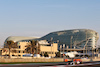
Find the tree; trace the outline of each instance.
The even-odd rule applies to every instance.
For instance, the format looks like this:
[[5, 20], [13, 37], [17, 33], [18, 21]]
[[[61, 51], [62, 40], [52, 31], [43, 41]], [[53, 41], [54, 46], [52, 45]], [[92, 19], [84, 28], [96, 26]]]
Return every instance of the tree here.
[[2, 48], [2, 53], [4, 53], [5, 52], [7, 56], [8, 49], [6, 48]]
[[57, 52], [56, 55], [56, 57], [60, 57], [60, 52]]
[[36, 51], [36, 45], [37, 41], [32, 40], [31, 43], [31, 52], [33, 55]]
[[48, 53], [46, 51], [44, 54], [44, 57], [49, 57]]
[[26, 52], [30, 53], [29, 52], [32, 54], [36, 54], [40, 53], [40, 46], [38, 42], [39, 41], [31, 40], [30, 43], [29, 43], [26, 45], [27, 49], [26, 47]]
[[3, 46], [9, 49], [9, 59], [10, 57], [10, 52], [11, 48], [17, 48], [18, 47], [16, 43], [14, 41], [10, 40], [5, 43], [7, 45]]

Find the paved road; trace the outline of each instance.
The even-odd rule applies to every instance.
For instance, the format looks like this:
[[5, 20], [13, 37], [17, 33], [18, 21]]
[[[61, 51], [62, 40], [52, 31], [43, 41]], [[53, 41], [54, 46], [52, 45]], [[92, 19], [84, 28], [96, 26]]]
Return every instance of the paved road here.
[[[100, 67], [100, 65], [90, 65], [78, 66], [66, 66], [61, 65], [57, 66], [41, 66], [44, 67]], [[42, 67], [38, 65], [18, 65], [14, 66], [16, 65], [12, 65], [10, 66], [0, 66], [1, 67]]]
[[100, 65], [85, 65], [83, 66], [72, 66], [75, 67], [100, 67]]
[[77, 66], [69, 65], [65, 65], [68, 63], [64, 62], [58, 62], [54, 63], [35, 63], [21, 64], [0, 64], [0, 67], [100, 67], [100, 62], [96, 62], [97, 64], [90, 63], [89, 65], [89, 63], [85, 63], [81, 65], [75, 65]]
[[0, 67], [34, 67], [47, 66], [51, 66], [51, 65], [55, 66], [60, 64], [61, 65], [65, 65], [67, 63], [65, 62], [54, 62], [52, 63], [33, 63], [21, 64], [0, 64]]

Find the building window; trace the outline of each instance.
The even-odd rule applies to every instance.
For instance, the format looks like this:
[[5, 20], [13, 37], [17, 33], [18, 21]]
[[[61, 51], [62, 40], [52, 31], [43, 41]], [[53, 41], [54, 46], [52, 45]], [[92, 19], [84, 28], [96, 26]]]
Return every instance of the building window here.
[[20, 54], [20, 51], [19, 52]]
[[20, 50], [20, 45], [19, 48]]
[[53, 55], [53, 52], [52, 53]]
[[48, 52], [48, 54], [51, 54], [51, 52]]
[[24, 50], [23, 53], [25, 53]]
[[14, 56], [16, 55], [11, 55]]
[[43, 53], [44, 55], [44, 52]]
[[54, 53], [57, 54], [57, 52]]
[[17, 55], [20, 56], [22, 55]]

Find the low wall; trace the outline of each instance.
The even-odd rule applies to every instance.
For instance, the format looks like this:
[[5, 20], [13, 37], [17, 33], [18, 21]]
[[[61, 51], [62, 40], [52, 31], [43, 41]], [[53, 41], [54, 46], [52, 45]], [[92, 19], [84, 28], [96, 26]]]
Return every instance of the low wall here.
[[81, 59], [83, 63], [84, 62], [90, 62], [92, 60], [90, 59]]
[[82, 59], [83, 62], [87, 62], [94, 61], [100, 61], [100, 58], [91, 58], [89, 59]]
[[[62, 58], [49, 58], [51, 59], [47, 58], [29, 58], [31, 59], [27, 58], [22, 59], [20, 58], [15, 58], [17, 59], [13, 58], [10, 59], [6, 58], [1, 58], [0, 61], [0, 63], [4, 63], [17, 62], [64, 62], [64, 59]], [[100, 61], [100, 58], [96, 58], [92, 59], [80, 59], [84, 62], [97, 61]], [[71, 59], [68, 59], [68, 61], [71, 61]]]
[[27, 59], [22, 59], [18, 58], [20, 59], [16, 58], [18, 59], [0, 59], [1, 64], [2, 62], [6, 63], [13, 62], [62, 62], [65, 61], [61, 58], [57, 58], [47, 59], [39, 59], [41, 58], [37, 59], [39, 58]]

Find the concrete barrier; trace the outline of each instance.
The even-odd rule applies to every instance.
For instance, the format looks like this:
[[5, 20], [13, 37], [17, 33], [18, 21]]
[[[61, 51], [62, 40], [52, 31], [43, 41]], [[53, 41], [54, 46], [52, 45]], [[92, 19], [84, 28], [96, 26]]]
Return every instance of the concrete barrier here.
[[90, 59], [81, 59], [83, 63], [84, 62], [90, 62], [92, 60]]
[[2, 63], [5, 62], [3, 63], [16, 62], [63, 62], [64, 61], [63, 58], [57, 58], [45, 59], [46, 58], [42, 59], [38, 58], [28, 59], [19, 59], [21, 58], [17, 59], [19, 58], [15, 59], [11, 58], [13, 59], [0, 59], [1, 64]]
[[[17, 62], [64, 62], [64, 59], [62, 58], [49, 58], [51, 59], [47, 58], [30, 58], [32, 59], [27, 58], [23, 59], [19, 58], [14, 59], [16, 58], [7, 59], [9, 58], [1, 58], [0, 61], [0, 63], [4, 63]], [[100, 58], [96, 58], [92, 59], [82, 59], [83, 62], [98, 61], [100, 61]], [[71, 59], [68, 59], [68, 61], [71, 61]]]

